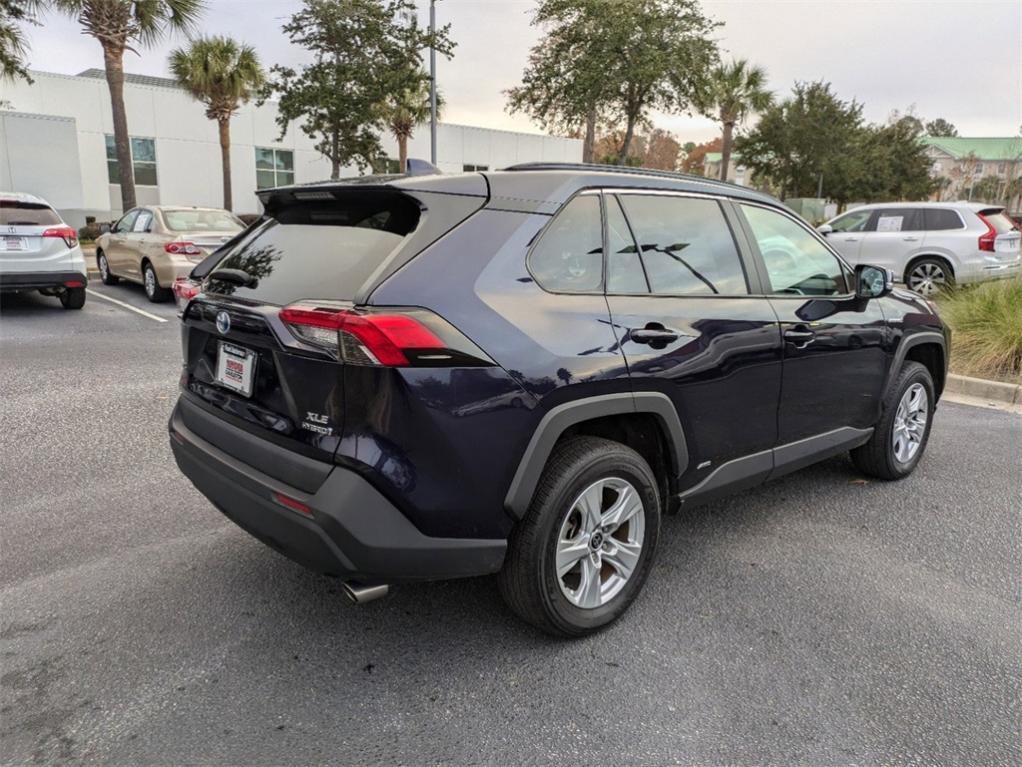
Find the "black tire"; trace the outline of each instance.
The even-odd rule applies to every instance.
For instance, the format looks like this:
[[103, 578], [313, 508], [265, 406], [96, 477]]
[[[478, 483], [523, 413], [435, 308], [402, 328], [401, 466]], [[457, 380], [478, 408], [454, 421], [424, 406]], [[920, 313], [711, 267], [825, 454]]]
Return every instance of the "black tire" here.
[[[906, 287], [925, 296], [935, 295], [945, 291], [952, 291], [955, 286], [955, 278], [953, 270], [950, 264], [942, 258], [934, 257], [926, 257], [912, 262], [906, 270], [904, 276], [904, 280]], [[917, 278], [917, 273], [920, 278], [930, 274], [929, 282], [924, 282], [922, 286], [918, 284], [913, 285]], [[930, 285], [932, 289], [926, 289], [924, 285]]]
[[161, 303], [169, 300], [172, 294], [170, 290], [160, 286], [158, 278], [151, 264], [147, 261], [143, 267], [143, 286], [148, 300], [154, 303]]
[[[557, 636], [578, 637], [591, 633], [611, 623], [624, 613], [642, 588], [653, 562], [659, 534], [661, 507], [656, 477], [645, 460], [636, 452], [623, 444], [596, 437], [577, 437], [560, 444], [549, 459], [526, 515], [511, 532], [504, 566], [499, 576], [499, 588], [509, 607], [523, 619], [544, 631]], [[574, 605], [563, 593], [555, 565], [558, 537], [568, 515], [573, 513], [572, 505], [582, 492], [602, 479], [623, 479], [632, 485], [642, 500], [644, 524], [640, 551], [635, 565], [618, 593], [598, 607], [585, 608]], [[608, 563], [598, 573], [602, 581]]]
[[[927, 368], [918, 362], [906, 361], [898, 375], [887, 391], [882, 406], [882, 413], [871, 438], [867, 443], [851, 451], [852, 460], [859, 470], [870, 476], [886, 480], [897, 480], [909, 475], [916, 467], [925, 451], [932, 425], [935, 402], [933, 378]], [[916, 384], [922, 385], [927, 397], [926, 421], [918, 448], [909, 460], [899, 461], [895, 453], [893, 436], [900, 402], [905, 393]]]
[[83, 286], [78, 288], [69, 288], [64, 290], [59, 296], [63, 308], [77, 310], [82, 309], [86, 300], [86, 292]]
[[102, 250], [97, 250], [97, 264], [100, 274], [102, 282], [107, 285], [116, 285], [121, 280], [110, 272], [109, 265], [105, 255]]

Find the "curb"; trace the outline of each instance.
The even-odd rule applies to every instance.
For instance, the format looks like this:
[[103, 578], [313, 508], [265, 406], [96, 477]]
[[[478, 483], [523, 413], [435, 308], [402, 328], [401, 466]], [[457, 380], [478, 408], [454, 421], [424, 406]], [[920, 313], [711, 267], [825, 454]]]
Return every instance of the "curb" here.
[[1022, 385], [969, 377], [955, 374], [948, 374], [945, 386], [946, 391], [960, 395], [1009, 404], [1022, 405]]

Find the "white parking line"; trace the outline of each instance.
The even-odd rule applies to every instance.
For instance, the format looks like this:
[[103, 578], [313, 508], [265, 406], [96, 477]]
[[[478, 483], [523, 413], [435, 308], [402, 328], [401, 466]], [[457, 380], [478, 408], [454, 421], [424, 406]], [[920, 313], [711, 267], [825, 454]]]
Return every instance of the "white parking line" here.
[[86, 288], [86, 292], [90, 295], [103, 299], [129, 310], [155, 321], [162, 323], [168, 322], [166, 319], [150, 313], [126, 303], [90, 289]]

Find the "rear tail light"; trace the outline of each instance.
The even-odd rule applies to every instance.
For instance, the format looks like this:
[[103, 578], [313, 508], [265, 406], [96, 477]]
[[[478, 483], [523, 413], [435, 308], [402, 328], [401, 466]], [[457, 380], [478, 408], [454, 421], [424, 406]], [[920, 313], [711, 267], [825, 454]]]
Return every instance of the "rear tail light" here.
[[300, 339], [336, 353], [343, 361], [353, 364], [397, 367], [413, 365], [424, 356], [438, 360], [452, 359], [447, 346], [432, 330], [408, 314], [396, 313], [364, 314], [348, 309], [339, 309], [307, 303], [297, 303], [281, 310], [280, 317]]
[[204, 255], [204, 251], [191, 242], [179, 242], [175, 241], [164, 244], [164, 250], [169, 254], [175, 255], [196, 256]]
[[985, 217], [981, 214], [977, 214], [982, 223], [987, 227], [988, 231], [979, 237], [978, 242], [979, 250], [991, 252], [995, 252], [995, 242], [997, 235], [997, 231]]
[[172, 291], [179, 305], [186, 303], [197, 295], [200, 291], [201, 287], [199, 283], [187, 277], [177, 277], [172, 286]]
[[45, 230], [42, 235], [43, 238], [60, 238], [64, 240], [65, 244], [69, 247], [75, 247], [78, 243], [77, 231], [71, 227], [53, 227]]

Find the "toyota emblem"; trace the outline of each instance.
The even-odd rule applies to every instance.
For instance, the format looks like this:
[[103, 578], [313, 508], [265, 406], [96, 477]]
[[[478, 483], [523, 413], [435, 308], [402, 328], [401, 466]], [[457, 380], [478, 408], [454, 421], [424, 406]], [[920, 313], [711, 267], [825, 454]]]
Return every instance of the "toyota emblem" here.
[[229, 314], [225, 311], [220, 311], [216, 317], [216, 326], [218, 331], [221, 335], [225, 335], [229, 332], [231, 323]]

